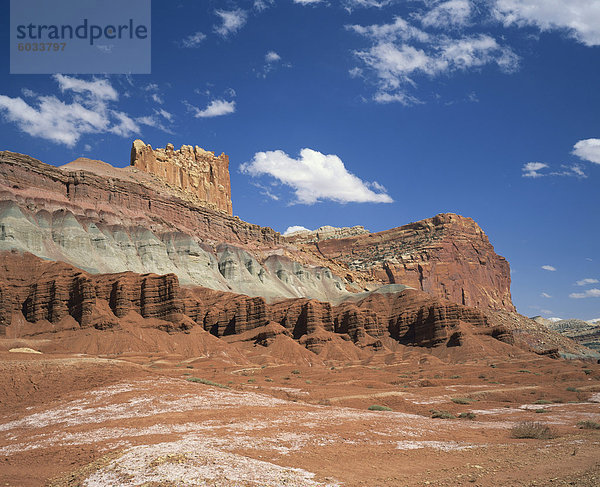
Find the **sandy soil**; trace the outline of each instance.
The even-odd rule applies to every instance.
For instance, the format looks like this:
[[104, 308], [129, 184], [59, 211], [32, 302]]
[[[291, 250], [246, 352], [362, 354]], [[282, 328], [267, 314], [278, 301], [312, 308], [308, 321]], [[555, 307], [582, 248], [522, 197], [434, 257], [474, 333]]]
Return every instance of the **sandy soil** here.
[[[326, 364], [237, 366], [214, 359], [186, 358], [171, 354], [124, 354], [117, 357], [18, 353], [0, 352], [0, 486], [174, 486], [195, 485], [218, 486], [461, 486], [600, 485], [600, 430], [580, 429], [576, 423], [586, 420], [600, 422], [600, 366], [592, 363], [559, 361], [533, 355], [500, 361], [483, 359], [448, 362], [427, 354], [411, 352], [389, 364], [383, 355], [364, 362]], [[550, 426], [555, 436], [549, 439], [513, 439], [512, 428], [523, 421], [538, 421]], [[445, 411], [454, 416], [472, 412], [474, 419], [432, 419], [434, 412]], [[391, 411], [368, 411], [371, 405], [387, 406]]]

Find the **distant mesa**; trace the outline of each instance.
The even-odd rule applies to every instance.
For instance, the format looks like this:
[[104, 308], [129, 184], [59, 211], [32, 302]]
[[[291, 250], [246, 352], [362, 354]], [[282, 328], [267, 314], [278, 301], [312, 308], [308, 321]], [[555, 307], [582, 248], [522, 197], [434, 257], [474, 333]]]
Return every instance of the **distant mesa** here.
[[143, 171], [154, 175], [197, 198], [201, 202], [219, 211], [232, 215], [232, 208], [229, 166], [229, 157], [223, 153], [216, 157], [214, 152], [204, 150], [198, 146], [182, 145], [179, 150], [175, 150], [173, 144], [167, 144], [166, 148], [155, 149], [138, 139], [133, 142], [131, 153], [131, 166]]

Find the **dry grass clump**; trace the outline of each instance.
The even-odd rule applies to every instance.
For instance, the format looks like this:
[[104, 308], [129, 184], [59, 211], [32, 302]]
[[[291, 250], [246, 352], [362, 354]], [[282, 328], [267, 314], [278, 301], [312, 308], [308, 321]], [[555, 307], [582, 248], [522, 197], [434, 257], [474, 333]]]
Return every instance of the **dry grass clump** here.
[[585, 421], [579, 421], [576, 425], [581, 429], [600, 430], [600, 423], [594, 421], [588, 420], [583, 420]]
[[456, 417], [451, 413], [447, 411], [439, 410], [431, 410], [432, 416], [431, 414], [431, 418], [442, 419], [455, 419]]
[[190, 377], [186, 379], [186, 380], [190, 382], [201, 383], [207, 385], [213, 386], [225, 389], [229, 389], [229, 386], [214, 382], [210, 380], [201, 378], [194, 377]]
[[474, 400], [464, 397], [454, 397], [456, 398], [451, 398], [451, 401], [457, 404], [465, 405], [469, 404]]
[[376, 405], [372, 405], [368, 407], [368, 410], [373, 411], [392, 411], [392, 409], [386, 406]]
[[511, 435], [513, 438], [524, 439], [550, 439], [556, 436], [552, 429], [548, 426], [542, 423], [538, 422], [525, 421], [514, 426], [511, 431]]

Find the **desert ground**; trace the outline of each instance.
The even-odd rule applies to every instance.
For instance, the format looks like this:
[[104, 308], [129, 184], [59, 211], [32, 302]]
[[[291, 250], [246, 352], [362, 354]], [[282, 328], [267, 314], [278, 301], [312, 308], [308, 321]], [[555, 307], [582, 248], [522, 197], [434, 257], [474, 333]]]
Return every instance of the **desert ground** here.
[[[524, 352], [504, 359], [437, 356], [409, 346], [404, 353], [376, 354], [367, 360], [298, 365], [269, 360], [260, 346], [242, 345], [248, 364], [240, 367], [225, 359], [154, 353], [128, 353], [101, 356], [37, 353], [35, 339], [0, 353], [1, 382], [0, 411], [0, 485], [5, 486], [258, 486], [483, 486], [600, 485], [600, 430], [592, 429], [600, 420], [600, 366], [594, 362], [556, 360]], [[537, 422], [550, 430], [533, 430], [540, 438], [515, 438], [515, 427], [526, 422]]]

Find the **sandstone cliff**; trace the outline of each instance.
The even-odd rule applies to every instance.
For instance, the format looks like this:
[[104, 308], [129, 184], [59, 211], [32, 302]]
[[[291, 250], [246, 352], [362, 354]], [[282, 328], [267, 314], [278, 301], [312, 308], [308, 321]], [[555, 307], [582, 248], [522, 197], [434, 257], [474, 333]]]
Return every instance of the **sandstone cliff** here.
[[167, 144], [166, 148], [155, 149], [138, 139], [133, 142], [131, 153], [131, 166], [159, 177], [167, 183], [174, 186], [195, 197], [198, 203], [228, 214], [232, 215], [231, 191], [229, 169], [229, 158], [224, 153], [217, 157], [213, 152], [207, 151], [197, 146], [184, 145], [177, 151], [172, 144]]
[[[92, 273], [134, 272], [177, 275], [181, 283], [263, 297], [269, 301], [280, 298], [302, 297], [337, 303], [350, 293], [371, 290], [386, 284], [404, 284], [458, 304], [487, 309], [514, 310], [510, 297], [510, 278], [508, 262], [496, 253], [483, 232], [472, 219], [446, 214], [379, 233], [368, 233], [361, 227], [342, 229], [324, 227], [309, 235], [283, 238], [272, 229], [250, 224], [199, 203], [199, 197], [191, 195], [185, 184], [174, 185], [159, 177], [133, 167], [117, 168], [103, 162], [81, 159], [58, 168], [19, 154], [0, 151], [0, 250], [18, 249], [50, 260], [66, 262]], [[150, 149], [137, 143], [140, 154], [156, 154]], [[197, 154], [187, 149], [172, 154]]]
[[329, 239], [303, 245], [304, 250], [316, 253], [330, 260], [345, 265], [355, 276], [350, 276], [367, 282], [371, 280], [384, 284], [404, 284], [460, 304], [485, 309], [500, 309], [515, 311], [510, 294], [510, 270], [508, 262], [501, 256], [497, 255], [484, 232], [472, 219], [448, 213], [386, 231], [361, 235], [340, 239]]

